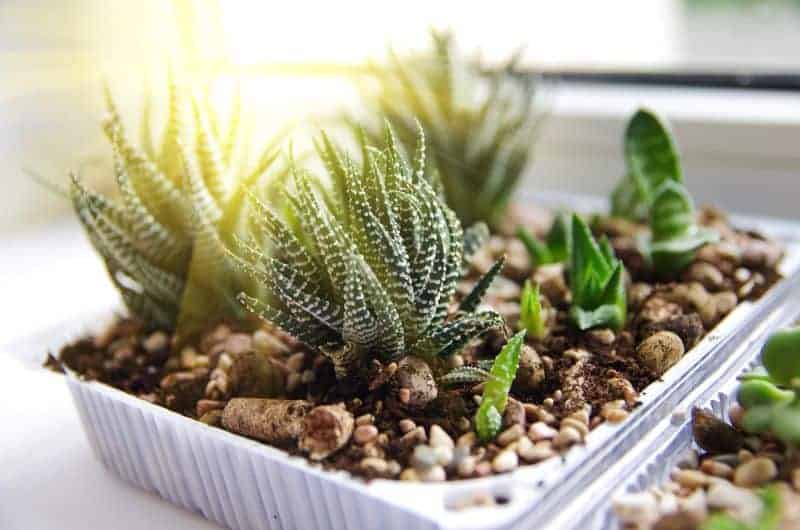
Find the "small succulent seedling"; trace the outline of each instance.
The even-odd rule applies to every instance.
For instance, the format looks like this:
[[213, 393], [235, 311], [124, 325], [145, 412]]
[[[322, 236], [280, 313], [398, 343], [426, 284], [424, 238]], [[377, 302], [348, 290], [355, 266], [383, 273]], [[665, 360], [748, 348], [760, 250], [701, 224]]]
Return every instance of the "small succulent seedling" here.
[[379, 150], [363, 142], [361, 165], [356, 165], [348, 154], [341, 152], [323, 135], [319, 150], [333, 183], [330, 190], [312, 186], [310, 175], [294, 168], [294, 191], [289, 194], [285, 221], [258, 200], [253, 199], [253, 224], [258, 227], [257, 240], [267, 240], [272, 247], [266, 254], [253, 244], [242, 242], [244, 258], [237, 263], [266, 290], [267, 296], [240, 295], [241, 302], [251, 311], [276, 324], [331, 360], [340, 379], [357, 376], [370, 358], [392, 363], [410, 355], [430, 361], [455, 353], [471, 339], [504, 323], [496, 311], [476, 311], [481, 296], [501, 266], [495, 266], [476, 286], [454, 314], [448, 312], [463, 265], [464, 235], [459, 221], [436, 192], [425, 169], [424, 138], [419, 130], [418, 148], [410, 166], [402, 156], [391, 129], [387, 126], [383, 143], [388, 147]]
[[643, 221], [647, 219], [658, 189], [665, 181], [682, 182], [682, 175], [677, 148], [667, 124], [653, 112], [647, 109], [639, 109], [628, 122], [624, 138], [624, 148], [626, 167], [625, 177], [618, 183], [611, 196], [611, 211], [612, 215], [629, 219], [633, 221]]
[[715, 230], [696, 225], [693, 202], [683, 184], [673, 181], [667, 181], [662, 184], [657, 192], [650, 210], [650, 234], [643, 237], [640, 246], [651, 263], [656, 273], [660, 275], [675, 275], [692, 262], [696, 252], [700, 247], [718, 240], [719, 236]]
[[480, 405], [475, 417], [475, 428], [479, 438], [484, 442], [491, 441], [499, 433], [502, 423], [502, 416], [507, 404], [509, 392], [513, 383], [519, 364], [520, 352], [524, 342], [526, 332], [522, 330], [511, 338], [496, 357], [490, 370], [490, 376], [485, 384]]
[[536, 339], [541, 340], [545, 338], [548, 332], [546, 314], [542, 307], [539, 284], [531, 284], [530, 280], [526, 280], [522, 292], [520, 304], [520, 313], [519, 328], [527, 331], [527, 335]]
[[570, 218], [568, 214], [561, 212], [556, 215], [544, 241], [538, 241], [528, 230], [521, 226], [517, 230], [517, 235], [528, 252], [533, 267], [547, 264], [564, 262], [568, 259], [569, 253], [571, 233]]
[[800, 445], [800, 327], [775, 332], [769, 339], [762, 350], [762, 359], [767, 373], [755, 373], [744, 376], [737, 392], [737, 399], [745, 409], [743, 424], [746, 430], [757, 433], [770, 432], [780, 439], [796, 447]]
[[569, 283], [572, 295], [572, 301], [569, 313], [572, 322], [581, 330], [602, 326], [617, 330], [621, 329], [625, 323], [627, 311], [622, 262], [616, 258], [609, 242], [605, 237], [598, 243], [594, 238], [585, 222], [577, 215], [572, 216], [572, 247], [570, 253]]
[[259, 180], [278, 155], [275, 149], [269, 149], [254, 168], [248, 170], [238, 156], [242, 140], [237, 102], [228, 132], [221, 132], [214, 111], [197, 99], [191, 100], [171, 81], [169, 113], [160, 149], [153, 147], [148, 104], [142, 119], [142, 149], [135, 147], [126, 135], [120, 115], [107, 89], [107, 114], [104, 129], [114, 151], [114, 172], [121, 198], [120, 202], [113, 201], [85, 187], [77, 176], [72, 176], [71, 195], [74, 208], [93, 245], [104, 261], [110, 276], [131, 314], [148, 324], [177, 329], [179, 337], [185, 337], [218, 320], [229, 319], [241, 320], [247, 316], [235, 299], [236, 293], [247, 286], [247, 279], [232, 267], [224, 247], [243, 226], [245, 190]]
[[539, 119], [534, 107], [535, 88], [532, 81], [513, 74], [517, 58], [512, 59], [505, 68], [493, 74], [484, 75], [478, 61], [468, 61], [458, 54], [451, 34], [432, 32], [432, 50], [424, 55], [402, 58], [390, 53], [387, 65], [372, 65], [371, 74], [363, 86], [364, 97], [377, 118], [369, 131], [372, 143], [378, 146], [382, 140], [379, 123], [384, 117], [392, 122], [407, 153], [415, 149], [416, 129], [415, 117], [421, 122], [428, 140], [430, 171], [436, 171], [447, 202], [465, 226], [481, 220], [496, 226], [503, 218], [510, 198], [529, 160]]

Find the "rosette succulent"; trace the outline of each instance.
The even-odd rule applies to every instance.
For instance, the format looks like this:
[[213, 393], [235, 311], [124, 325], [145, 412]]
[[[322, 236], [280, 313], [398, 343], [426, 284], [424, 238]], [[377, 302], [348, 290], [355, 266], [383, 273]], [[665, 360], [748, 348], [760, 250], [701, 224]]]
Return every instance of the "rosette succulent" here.
[[[510, 198], [529, 160], [539, 118], [534, 105], [535, 86], [531, 80], [514, 75], [516, 58], [511, 59], [504, 69], [484, 77], [478, 60], [466, 60], [458, 53], [452, 35], [433, 31], [431, 35], [433, 48], [425, 54], [400, 58], [391, 52], [386, 65], [371, 65], [370, 74], [374, 84], [365, 83], [363, 87], [364, 98], [375, 115], [390, 120], [396, 128], [398, 137], [407, 152], [413, 152], [416, 135], [416, 118], [420, 121], [428, 139], [430, 173], [436, 172], [447, 202], [466, 226], [480, 220], [496, 226], [503, 218]], [[381, 142], [380, 119], [374, 119], [374, 127], [368, 128], [373, 144]]]
[[255, 167], [250, 168], [239, 158], [243, 142], [239, 117], [240, 107], [236, 102], [227, 132], [220, 130], [219, 122], [211, 109], [197, 98], [190, 98], [171, 81], [169, 93], [169, 110], [160, 147], [153, 147], [148, 104], [142, 119], [142, 147], [134, 147], [126, 133], [119, 113], [107, 89], [107, 116], [102, 125], [113, 149], [115, 177], [121, 200], [115, 201], [85, 187], [77, 176], [72, 176], [70, 194], [75, 211], [131, 314], [148, 324], [177, 330], [178, 336], [184, 338], [219, 320], [247, 318], [247, 314], [236, 301], [236, 293], [250, 285], [248, 279], [232, 266], [225, 249], [236, 234], [245, 228], [246, 190], [255, 185], [276, 159], [277, 149], [269, 148]]
[[[339, 379], [357, 376], [372, 358], [387, 363], [414, 357], [434, 364], [436, 358], [453, 354], [473, 338], [504, 323], [494, 310], [477, 311], [478, 299], [500, 267], [493, 268], [458, 308], [450, 308], [464, 262], [464, 232], [455, 214], [437, 194], [426, 167], [424, 138], [420, 130], [414, 157], [409, 164], [402, 155], [388, 126], [380, 150], [363, 142], [360, 165], [323, 136], [318, 148], [333, 185], [328, 189], [315, 184], [308, 173], [295, 168], [284, 217], [254, 198], [252, 221], [257, 230], [254, 240], [242, 242], [243, 258], [236, 263], [265, 289], [265, 296], [242, 293], [240, 300], [247, 309], [280, 327], [331, 360]], [[259, 241], [269, 242], [269, 252], [261, 252]]]
[[569, 283], [572, 294], [572, 302], [569, 313], [572, 322], [581, 330], [602, 326], [618, 330], [624, 326], [627, 313], [627, 306], [623, 274], [623, 263], [615, 257], [614, 252], [607, 238], [603, 237], [599, 243], [594, 238], [585, 222], [577, 215], [572, 216], [572, 247], [570, 251]]

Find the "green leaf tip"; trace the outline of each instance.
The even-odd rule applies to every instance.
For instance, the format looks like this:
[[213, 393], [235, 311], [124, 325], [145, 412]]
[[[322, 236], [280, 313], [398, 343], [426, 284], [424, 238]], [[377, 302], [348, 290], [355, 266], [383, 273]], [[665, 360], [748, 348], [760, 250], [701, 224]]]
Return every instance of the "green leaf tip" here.
[[615, 256], [608, 241], [604, 239], [598, 245], [587, 224], [575, 213], [572, 218], [572, 247], [570, 253], [569, 283], [572, 293], [572, 301], [569, 313], [572, 321], [579, 329], [584, 330], [601, 326], [619, 330], [624, 326], [627, 315], [627, 305], [623, 275], [624, 266]]
[[499, 433], [502, 423], [502, 415], [506, 407], [510, 390], [518, 369], [520, 353], [524, 343], [526, 331], [522, 330], [512, 337], [502, 349], [493, 362], [490, 372], [490, 379], [485, 383], [481, 403], [475, 416], [475, 427], [479, 438], [485, 442], [491, 441]]

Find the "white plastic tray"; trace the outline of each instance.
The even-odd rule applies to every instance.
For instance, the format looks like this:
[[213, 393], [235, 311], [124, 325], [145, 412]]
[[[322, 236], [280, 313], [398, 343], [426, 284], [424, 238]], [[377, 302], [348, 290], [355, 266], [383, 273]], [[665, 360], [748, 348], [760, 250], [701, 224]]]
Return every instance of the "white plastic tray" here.
[[[792, 242], [782, 268], [786, 278], [755, 304], [741, 304], [663, 377], [643, 392], [640, 405], [622, 425], [603, 424], [589, 435], [586, 445], [574, 447], [562, 458], [556, 458], [500, 476], [440, 484], [420, 484], [381, 480], [365, 483], [341, 473], [323, 471], [271, 447], [205, 425], [96, 382], [84, 382], [70, 375], [66, 378], [93, 450], [105, 465], [126, 480], [232, 529], [414, 529], [539, 528], [566, 513], [579, 513], [574, 501], [625, 455], [697, 388], [718, 377], [720, 367], [745, 356], [741, 346], [754, 343], [767, 331], [782, 323], [782, 309], [800, 297], [800, 248]], [[55, 349], [97, 320], [89, 319], [63, 326], [18, 346], [16, 351], [29, 355]], [[462, 496], [480, 491], [502, 497], [508, 502], [494, 507], [452, 511], [447, 508]]]

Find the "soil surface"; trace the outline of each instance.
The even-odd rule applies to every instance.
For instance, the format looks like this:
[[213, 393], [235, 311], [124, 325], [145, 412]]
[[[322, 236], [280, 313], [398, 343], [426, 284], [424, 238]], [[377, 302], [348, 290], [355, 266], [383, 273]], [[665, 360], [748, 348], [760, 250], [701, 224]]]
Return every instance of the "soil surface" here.
[[[567, 320], [570, 297], [563, 264], [532, 267], [522, 244], [515, 238], [494, 235], [475, 257], [466, 278], [458, 286], [462, 297], [501, 254], [507, 258], [502, 277], [497, 278], [483, 301], [505, 316], [509, 329], [479, 338], [458, 354], [430, 367], [436, 379], [454, 368], [493, 359], [518, 324], [521, 284], [528, 278], [540, 284], [550, 332], [544, 340], [528, 340], [504, 417], [503, 431], [491, 444], [477, 442], [472, 421], [481, 396], [482, 384], [432, 385], [433, 396], [411, 394], [396, 381], [409, 367], [372, 361], [360, 383], [336, 380], [330, 361], [280, 331], [271, 328], [241, 329], [233, 324], [220, 324], [188, 345], [177, 347], [169, 331], [148, 328], [129, 319], [120, 319], [102, 333], [67, 345], [49, 365], [67, 367], [86, 379], [97, 380], [210, 425], [228, 429], [282, 447], [290, 453], [308, 455], [320, 466], [347, 470], [360, 477], [431, 481], [475, 477], [504, 472], [553, 457], [584, 440], [590, 431], [602, 422], [624, 422], [646, 386], [658, 379], [741, 301], [757, 299], [779, 279], [776, 267], [783, 254], [779, 245], [757, 234], [735, 230], [720, 213], [706, 208], [700, 215], [701, 223], [719, 230], [721, 242], [701, 248], [695, 261], [678, 278], [655, 278], [634, 244], [642, 226], [614, 219], [598, 219], [592, 226], [596, 234], [607, 234], [627, 269], [628, 323], [620, 333], [604, 328], [579, 333]], [[274, 420], [271, 410], [284, 400], [295, 400], [299, 425], [281, 426], [266, 433], [264, 425]], [[246, 410], [250, 407], [259, 414], [246, 419], [230, 417], [232, 409]], [[323, 405], [338, 405], [315, 413], [314, 421], [301, 419], [307, 410]], [[409, 406], [419, 397], [427, 398], [423, 407]], [[282, 400], [263, 400], [277, 393]], [[240, 398], [234, 407], [225, 407], [235, 398]], [[412, 371], [410, 378], [426, 376]]]

